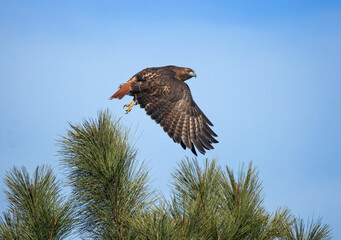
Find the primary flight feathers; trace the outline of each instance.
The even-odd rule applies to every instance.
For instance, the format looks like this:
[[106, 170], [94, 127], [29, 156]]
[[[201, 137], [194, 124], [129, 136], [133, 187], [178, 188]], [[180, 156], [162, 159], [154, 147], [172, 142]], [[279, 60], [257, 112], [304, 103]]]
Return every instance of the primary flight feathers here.
[[215, 138], [217, 136], [209, 126], [214, 126], [193, 100], [189, 87], [184, 81], [196, 76], [195, 72], [189, 68], [173, 66], [147, 68], [137, 73], [129, 80], [125, 84], [121, 84], [119, 90], [110, 97], [110, 99], [121, 99], [128, 94], [134, 98], [130, 104], [126, 104], [127, 110], [127, 114], [131, 109], [136, 101], [146, 112], [154, 120], [163, 127], [164, 131], [176, 142], [180, 144], [184, 149], [189, 148], [197, 156], [195, 146], [200, 153], [205, 154], [205, 150], [213, 149], [212, 143], [219, 143]]

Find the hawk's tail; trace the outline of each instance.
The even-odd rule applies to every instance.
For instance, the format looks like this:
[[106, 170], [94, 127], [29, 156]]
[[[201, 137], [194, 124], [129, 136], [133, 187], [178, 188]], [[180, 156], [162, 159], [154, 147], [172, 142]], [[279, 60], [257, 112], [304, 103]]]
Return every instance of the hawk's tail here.
[[128, 83], [122, 84], [121, 83], [119, 90], [116, 92], [109, 98], [110, 100], [115, 99], [121, 99], [127, 94], [130, 92], [130, 87], [131, 81], [126, 82]]

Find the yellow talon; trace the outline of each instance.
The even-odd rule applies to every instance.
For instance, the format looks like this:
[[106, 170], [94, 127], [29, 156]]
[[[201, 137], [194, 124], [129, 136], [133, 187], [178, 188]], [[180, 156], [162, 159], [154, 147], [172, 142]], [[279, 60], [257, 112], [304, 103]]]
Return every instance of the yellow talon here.
[[135, 101], [134, 103], [134, 99], [131, 103], [124, 105], [124, 107], [127, 107], [126, 112], [127, 115], [131, 110], [133, 108]]

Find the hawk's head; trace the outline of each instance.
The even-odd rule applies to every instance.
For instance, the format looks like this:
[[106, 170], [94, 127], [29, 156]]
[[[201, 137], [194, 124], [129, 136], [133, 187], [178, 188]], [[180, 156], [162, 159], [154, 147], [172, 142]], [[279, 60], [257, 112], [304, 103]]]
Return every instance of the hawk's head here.
[[176, 67], [174, 70], [176, 73], [175, 77], [179, 80], [185, 81], [193, 77], [197, 77], [196, 73], [190, 68], [180, 67]]
[[197, 77], [196, 73], [194, 72], [195, 71], [190, 68], [185, 68], [186, 70], [185, 71], [188, 78], [187, 79], [191, 78], [192, 77]]

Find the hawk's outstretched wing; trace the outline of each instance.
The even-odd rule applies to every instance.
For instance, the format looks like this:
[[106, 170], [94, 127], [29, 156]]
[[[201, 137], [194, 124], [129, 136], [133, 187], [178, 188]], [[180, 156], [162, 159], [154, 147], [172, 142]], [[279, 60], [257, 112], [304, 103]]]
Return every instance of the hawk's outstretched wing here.
[[189, 148], [197, 156], [195, 146], [200, 153], [204, 154], [206, 149], [213, 149], [212, 143], [219, 143], [214, 137], [218, 137], [209, 126], [213, 125], [193, 100], [189, 87], [182, 81], [177, 80], [172, 74], [164, 74], [162, 70], [154, 71], [147, 69], [135, 75], [135, 79], [130, 83], [130, 93], [134, 96], [141, 107], [145, 109], [147, 114], [159, 124], [163, 127], [164, 131], [176, 142], [181, 144], [184, 149]]

